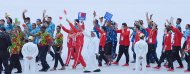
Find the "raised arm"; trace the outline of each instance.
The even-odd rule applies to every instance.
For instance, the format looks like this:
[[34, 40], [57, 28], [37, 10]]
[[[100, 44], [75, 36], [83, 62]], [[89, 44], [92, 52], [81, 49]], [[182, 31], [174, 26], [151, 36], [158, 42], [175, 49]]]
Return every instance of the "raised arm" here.
[[122, 32], [121, 28], [120, 30], [116, 30], [117, 33], [122, 33]]
[[102, 29], [101, 31], [99, 27], [95, 25], [95, 29], [96, 28], [98, 32], [102, 34], [103, 33]]
[[67, 19], [66, 20], [69, 24], [71, 28], [74, 32], [78, 32], [78, 31], [71, 22]]
[[67, 33], [71, 33], [70, 30], [67, 29], [63, 26], [61, 26], [64, 32], [65, 31]]
[[46, 10], [44, 10], [43, 13], [43, 18], [42, 22], [45, 22], [45, 18]]
[[26, 19], [25, 13], [28, 11], [25, 9], [22, 14], [23, 21], [24, 20]]

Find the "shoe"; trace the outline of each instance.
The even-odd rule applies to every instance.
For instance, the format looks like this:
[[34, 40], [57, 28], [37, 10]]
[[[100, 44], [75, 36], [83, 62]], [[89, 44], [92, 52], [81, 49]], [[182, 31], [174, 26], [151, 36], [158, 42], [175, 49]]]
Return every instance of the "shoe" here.
[[18, 72], [14, 72], [17, 73], [22, 73], [22, 71], [16, 71]]
[[48, 71], [50, 67], [49, 66], [43, 70], [45, 71], [43, 72], [47, 72]]
[[102, 67], [102, 64], [98, 64], [98, 67]]
[[63, 68], [57, 69], [60, 70], [65, 70], [65, 67], [61, 67]]
[[183, 72], [190, 72], [190, 70], [186, 70]]
[[119, 63], [118, 62], [114, 62], [111, 64], [119, 65]]
[[135, 59], [134, 61], [130, 62], [132, 63], [136, 63]]
[[85, 71], [82, 72], [86, 73], [91, 73], [91, 71], [85, 70]]
[[185, 67], [181, 66], [180, 66], [175, 68], [182, 69]]
[[76, 69], [76, 67], [74, 66], [72, 66], [72, 69]]
[[49, 70], [51, 71], [55, 71], [57, 69], [53, 68], [51, 69]]
[[150, 65], [146, 65], [146, 68], [150, 68]]
[[44, 67], [43, 69], [39, 70], [40, 72], [44, 71]]
[[170, 68], [166, 71], [174, 71], [174, 69], [172, 68]]
[[156, 66], [157, 67], [152, 67], [155, 69], [160, 69], [160, 67]]
[[100, 72], [102, 70], [99, 69], [97, 69], [92, 72]]
[[123, 64], [125, 65], [121, 65], [124, 66], [129, 66], [129, 64]]

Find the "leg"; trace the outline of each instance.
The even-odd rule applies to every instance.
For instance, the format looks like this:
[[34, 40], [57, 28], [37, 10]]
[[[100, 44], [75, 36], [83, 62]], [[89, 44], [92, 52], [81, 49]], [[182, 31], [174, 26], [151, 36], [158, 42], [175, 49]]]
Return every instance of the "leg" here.
[[124, 49], [122, 45], [120, 45], [119, 48], [119, 52], [116, 62], [120, 62], [118, 61], [120, 60], [122, 56], [124, 51], [122, 50]]
[[72, 54], [71, 56], [72, 52], [71, 53], [72, 49], [73, 48], [68, 48], [68, 53], [66, 61], [66, 63], [64, 64], [68, 65], [70, 61]]
[[59, 53], [55, 52], [55, 58], [54, 69], [56, 69], [58, 64], [58, 57]]
[[181, 50], [181, 46], [179, 47], [177, 47], [176, 58], [177, 62], [179, 63], [180, 67], [183, 67], [182, 61], [180, 57], [179, 52]]
[[15, 60], [15, 64], [18, 71], [18, 72], [22, 72], [22, 69], [21, 64], [19, 58], [20, 58], [19, 54], [14, 55], [16, 56]]
[[29, 72], [29, 66], [30, 66], [30, 68], [34, 65], [29, 65], [29, 62], [28, 60], [24, 60], [24, 74], [30, 73]]
[[31, 60], [30, 63], [30, 68], [31, 74], [35, 74], [36, 70], [35, 72], [36, 68], [35, 60]]
[[124, 46], [124, 51], [123, 51], [125, 55], [126, 59], [126, 64], [129, 64], [129, 55], [128, 50], [129, 46]]
[[136, 74], [140, 74], [140, 60], [138, 58], [136, 59], [135, 68]]

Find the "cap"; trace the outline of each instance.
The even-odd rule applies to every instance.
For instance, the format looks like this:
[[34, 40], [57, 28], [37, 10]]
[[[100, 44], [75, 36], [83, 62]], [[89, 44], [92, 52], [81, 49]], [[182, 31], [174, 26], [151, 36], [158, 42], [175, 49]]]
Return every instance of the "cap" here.
[[36, 22], [41, 22], [41, 19], [36, 19]]
[[144, 34], [142, 33], [140, 33], [139, 37], [142, 38], [144, 38]]
[[29, 40], [34, 40], [34, 37], [33, 36], [29, 36], [28, 39]]
[[103, 16], [100, 16], [99, 19], [103, 19]]

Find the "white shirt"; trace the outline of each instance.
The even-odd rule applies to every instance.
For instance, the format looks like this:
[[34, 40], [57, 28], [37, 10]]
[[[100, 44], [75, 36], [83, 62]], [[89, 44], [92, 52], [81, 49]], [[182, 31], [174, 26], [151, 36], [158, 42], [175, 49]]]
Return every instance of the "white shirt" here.
[[146, 56], [146, 55], [148, 51], [148, 47], [147, 43], [143, 40], [139, 40], [135, 45], [134, 49], [136, 54], [137, 54], [137, 56], [147, 57]]
[[22, 48], [22, 53], [24, 57], [25, 58], [29, 56], [30, 57], [31, 57], [35, 58], [38, 54], [38, 49], [37, 45], [32, 42], [27, 42], [29, 43], [24, 44]]

